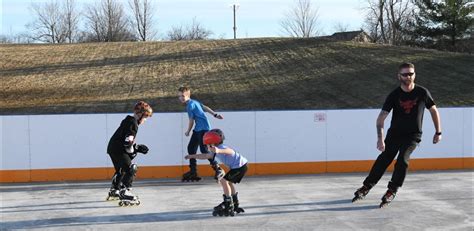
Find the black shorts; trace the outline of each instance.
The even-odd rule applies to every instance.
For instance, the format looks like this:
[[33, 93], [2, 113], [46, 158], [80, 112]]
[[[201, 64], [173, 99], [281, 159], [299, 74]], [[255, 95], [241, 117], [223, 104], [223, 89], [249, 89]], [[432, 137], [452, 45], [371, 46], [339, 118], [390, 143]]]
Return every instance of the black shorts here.
[[240, 183], [242, 179], [245, 175], [248, 169], [247, 164], [246, 164], [241, 167], [236, 169], [232, 169], [223, 177], [228, 181], [234, 183]]

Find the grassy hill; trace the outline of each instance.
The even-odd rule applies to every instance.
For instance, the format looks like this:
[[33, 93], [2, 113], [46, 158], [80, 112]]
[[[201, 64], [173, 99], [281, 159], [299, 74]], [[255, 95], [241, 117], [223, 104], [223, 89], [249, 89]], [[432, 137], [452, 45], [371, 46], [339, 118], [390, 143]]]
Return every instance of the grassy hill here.
[[151, 102], [157, 112], [183, 111], [183, 107], [178, 102], [176, 89], [183, 84], [190, 85], [194, 90], [192, 95], [217, 110], [263, 110], [355, 108], [380, 108], [388, 92], [398, 86], [395, 76], [399, 63], [406, 61], [414, 62], [417, 68], [417, 83], [428, 88], [439, 106], [474, 106], [474, 55], [402, 47], [348, 42], [339, 42], [320, 39], [263, 38], [262, 39], [220, 40], [183, 42], [135, 42], [56, 45], [0, 45], [0, 114], [85, 113], [128, 112], [135, 101], [142, 99]]

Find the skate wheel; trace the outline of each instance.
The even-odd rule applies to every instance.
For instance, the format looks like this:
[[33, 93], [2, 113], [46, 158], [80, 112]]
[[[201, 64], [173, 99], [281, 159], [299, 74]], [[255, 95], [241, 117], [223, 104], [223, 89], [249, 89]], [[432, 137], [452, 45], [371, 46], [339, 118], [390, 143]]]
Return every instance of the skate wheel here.
[[236, 210], [235, 211], [237, 214], [242, 213], [246, 212], [245, 211], [244, 209], [240, 208], [239, 208]]
[[121, 201], [119, 201], [118, 205], [122, 207], [123, 206], [124, 206], [123, 202]]
[[213, 216], [217, 216], [218, 214], [218, 212], [217, 211], [213, 211], [212, 214]]
[[352, 200], [353, 203], [361, 200], [365, 198], [360, 196], [355, 196]]
[[235, 214], [234, 211], [232, 211], [228, 214], [232, 217], [236, 215]]
[[139, 201], [138, 200], [136, 204], [137, 206], [140, 205], [141, 202]]

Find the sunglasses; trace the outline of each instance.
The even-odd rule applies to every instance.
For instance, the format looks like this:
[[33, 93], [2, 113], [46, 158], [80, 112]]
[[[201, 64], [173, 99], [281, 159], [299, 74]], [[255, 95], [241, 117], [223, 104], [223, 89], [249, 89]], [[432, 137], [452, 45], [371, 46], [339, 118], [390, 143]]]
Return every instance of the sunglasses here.
[[406, 77], [410, 76], [410, 77], [414, 75], [416, 73], [400, 73], [401, 76]]

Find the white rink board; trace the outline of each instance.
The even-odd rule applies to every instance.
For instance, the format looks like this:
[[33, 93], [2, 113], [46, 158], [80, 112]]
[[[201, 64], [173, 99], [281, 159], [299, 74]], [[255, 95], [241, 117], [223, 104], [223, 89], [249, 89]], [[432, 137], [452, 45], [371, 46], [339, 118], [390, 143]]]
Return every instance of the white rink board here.
[[[180, 137], [182, 133], [180, 130], [181, 124], [180, 113], [154, 113], [152, 118], [149, 118], [144, 124], [139, 126], [139, 128], [136, 142], [140, 144], [146, 144], [150, 150], [147, 155], [140, 155], [135, 159], [139, 166], [159, 166], [182, 165], [184, 160], [182, 143]], [[115, 129], [119, 126], [117, 123]]]
[[[375, 123], [376, 123], [376, 119], [380, 112], [380, 110], [329, 110], [328, 115], [327, 142], [328, 161], [357, 160], [366, 160], [376, 158], [379, 152], [376, 148], [376, 140], [377, 142]], [[388, 129], [390, 123], [391, 115], [389, 115], [386, 120], [385, 124]]]
[[106, 166], [108, 156], [106, 156], [106, 144], [105, 139], [106, 131], [105, 114], [96, 114], [92, 115], [46, 115], [30, 116], [31, 156], [32, 169], [65, 168], [100, 167]]
[[[380, 109], [364, 110], [291, 111], [225, 112], [221, 112], [225, 120], [218, 120], [208, 115], [213, 128], [220, 128], [226, 133], [226, 144], [234, 148], [254, 163], [309, 162], [355, 160], [374, 160], [380, 152], [376, 150], [376, 138], [375, 121]], [[100, 167], [112, 167], [111, 161], [106, 152], [108, 141], [127, 114], [95, 114], [85, 115], [68, 115], [0, 116], [1, 142], [1, 170]], [[190, 137], [183, 136], [189, 121], [186, 113], [155, 113], [145, 124], [140, 126], [137, 141], [150, 147], [150, 153], [144, 156], [140, 154], [135, 161], [141, 166], [165, 166], [188, 165], [188, 161], [183, 159]], [[473, 122], [474, 118], [473, 108], [440, 108], [443, 132], [443, 141], [435, 145], [431, 143], [434, 129], [429, 111], [425, 111], [422, 143], [413, 154], [412, 158], [431, 158], [472, 157], [474, 148], [473, 135], [474, 126]], [[390, 127], [390, 115], [385, 122], [385, 131]], [[200, 160], [199, 164], [207, 164], [207, 160]]]
[[463, 126], [463, 111], [468, 109], [455, 108], [443, 109], [439, 109], [442, 125], [442, 141], [437, 144], [433, 144], [433, 137], [435, 133], [434, 125], [429, 111], [425, 110], [423, 121], [423, 131], [422, 140], [417, 149], [412, 153], [411, 158], [438, 158], [461, 157], [463, 156], [463, 138], [464, 130], [469, 128]]
[[225, 113], [220, 113], [224, 116], [223, 120], [216, 119], [212, 119], [211, 124], [212, 128], [218, 128], [224, 130], [225, 140], [225, 144], [233, 148], [238, 152], [249, 160], [249, 162], [256, 162], [256, 131], [255, 122], [256, 112], [232, 112], [228, 113], [224, 112]]
[[258, 163], [285, 162], [326, 161], [326, 122], [315, 122], [315, 113], [325, 114], [325, 111], [270, 111], [268, 112], [257, 112], [256, 117], [256, 133], [257, 155], [256, 159]]
[[472, 109], [465, 109], [464, 112], [464, 140], [464, 155], [467, 157], [473, 157], [474, 155], [474, 108], [470, 108]]
[[3, 143], [4, 145], [3, 136], [3, 117], [0, 116], [0, 165], [2, 168], [2, 170], [4, 165], [3, 162], [3, 157], [4, 159], [3, 152], [4, 147]]
[[8, 170], [21, 169], [31, 169], [30, 163], [29, 140], [29, 128], [28, 124], [29, 116], [3, 116], [2, 119], [3, 124], [2, 131], [3, 136], [2, 141], [2, 169]]

